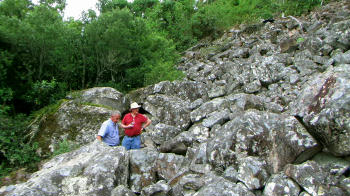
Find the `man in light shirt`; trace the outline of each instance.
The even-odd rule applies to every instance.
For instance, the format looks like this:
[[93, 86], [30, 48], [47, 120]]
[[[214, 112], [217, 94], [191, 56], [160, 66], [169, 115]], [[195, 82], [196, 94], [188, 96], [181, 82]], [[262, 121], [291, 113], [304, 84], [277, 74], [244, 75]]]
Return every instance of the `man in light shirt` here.
[[118, 121], [120, 120], [121, 116], [119, 112], [117, 111], [115, 111], [111, 113], [111, 117], [102, 124], [97, 136], [97, 139], [104, 142], [108, 145], [111, 146], [115, 146], [119, 145], [119, 138]]

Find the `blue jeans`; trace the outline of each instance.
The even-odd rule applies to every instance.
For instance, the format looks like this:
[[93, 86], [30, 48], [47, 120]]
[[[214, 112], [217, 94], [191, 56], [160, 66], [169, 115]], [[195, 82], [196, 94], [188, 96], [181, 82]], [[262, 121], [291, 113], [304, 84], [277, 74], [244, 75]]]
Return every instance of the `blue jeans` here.
[[124, 146], [127, 150], [134, 149], [140, 149], [141, 145], [141, 137], [140, 135], [133, 137], [129, 137], [125, 135], [122, 142], [122, 146]]

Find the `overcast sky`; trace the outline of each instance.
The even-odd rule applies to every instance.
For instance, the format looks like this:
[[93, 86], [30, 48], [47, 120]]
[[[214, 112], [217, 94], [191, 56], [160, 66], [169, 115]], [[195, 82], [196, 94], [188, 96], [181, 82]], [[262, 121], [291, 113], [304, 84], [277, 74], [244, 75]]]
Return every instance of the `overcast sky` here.
[[67, 3], [64, 15], [64, 18], [73, 17], [78, 20], [81, 15], [81, 12], [85, 10], [92, 9], [96, 10], [96, 4], [98, 0], [66, 0], [66, 4]]
[[[66, 6], [64, 16], [64, 18], [73, 17], [78, 20], [81, 15], [82, 11], [87, 11], [85, 10], [92, 9], [97, 10], [96, 8], [96, 4], [98, 0], [66, 0], [67, 5]], [[39, 2], [39, 0], [33, 0], [34, 4], [35, 3]]]

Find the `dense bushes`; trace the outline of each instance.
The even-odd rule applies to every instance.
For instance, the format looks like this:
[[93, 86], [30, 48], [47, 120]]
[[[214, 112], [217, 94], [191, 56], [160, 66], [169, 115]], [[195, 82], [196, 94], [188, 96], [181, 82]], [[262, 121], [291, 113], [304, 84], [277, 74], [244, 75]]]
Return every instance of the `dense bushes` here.
[[12, 168], [25, 167], [23, 166], [34, 168], [33, 163], [39, 161], [39, 158], [34, 151], [38, 148], [36, 144], [29, 144], [26, 140], [25, 134], [26, 134], [25, 130], [28, 124], [26, 123], [28, 122], [27, 117], [22, 115], [18, 115], [12, 118], [2, 114], [0, 116], [0, 157], [1, 161], [0, 168], [0, 176], [7, 174]]

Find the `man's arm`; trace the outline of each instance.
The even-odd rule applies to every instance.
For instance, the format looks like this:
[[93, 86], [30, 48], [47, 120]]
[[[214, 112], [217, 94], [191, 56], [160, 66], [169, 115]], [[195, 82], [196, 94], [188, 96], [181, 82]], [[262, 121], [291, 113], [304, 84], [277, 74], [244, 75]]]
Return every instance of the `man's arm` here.
[[141, 130], [142, 130], [147, 127], [151, 124], [151, 120], [147, 118], [147, 120], [145, 124], [143, 125]]
[[101, 126], [96, 138], [98, 139], [96, 140], [103, 141], [103, 137], [105, 136], [107, 129], [107, 123], [103, 123]]
[[125, 125], [122, 123], [120, 123], [120, 127], [124, 129], [128, 128], [132, 128], [134, 126], [132, 125]]

